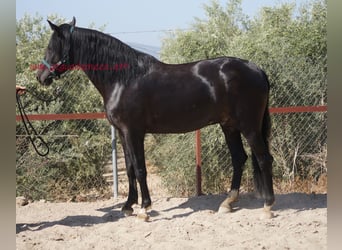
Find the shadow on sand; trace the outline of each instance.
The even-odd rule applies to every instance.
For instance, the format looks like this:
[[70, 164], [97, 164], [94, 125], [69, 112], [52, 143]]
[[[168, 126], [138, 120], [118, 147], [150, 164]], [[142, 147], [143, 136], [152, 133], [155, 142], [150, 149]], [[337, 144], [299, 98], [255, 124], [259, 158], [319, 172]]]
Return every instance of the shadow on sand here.
[[[57, 225], [62, 225], [72, 227], [86, 227], [98, 224], [117, 221], [125, 217], [121, 211], [122, 203], [120, 203], [113, 206], [98, 209], [96, 210], [106, 213], [102, 216], [89, 216], [85, 215], [75, 216], [69, 216], [57, 221], [50, 221], [28, 224], [22, 223], [16, 224], [16, 232], [17, 234], [26, 230], [37, 231]], [[327, 194], [321, 194], [288, 193], [290, 194], [280, 194], [276, 195], [276, 202], [273, 208], [274, 211], [277, 211], [291, 209], [301, 211], [322, 208], [327, 208]], [[192, 197], [185, 202], [179, 205], [161, 211], [163, 214], [173, 210], [180, 210], [178, 214], [174, 215], [170, 218], [155, 218], [153, 221], [184, 217], [200, 211], [210, 210], [214, 213], [217, 211], [221, 203], [228, 196], [224, 195], [204, 195], [200, 196]], [[250, 192], [245, 194], [240, 194], [239, 199], [233, 206], [233, 213], [241, 209], [259, 209], [263, 207], [263, 200], [255, 198]], [[149, 214], [151, 218], [160, 216], [160, 213], [154, 210], [153, 209]], [[190, 212], [188, 208], [192, 209]]]
[[117, 221], [120, 219], [125, 217], [121, 210], [123, 203], [120, 203], [113, 206], [108, 207], [99, 209], [96, 210], [106, 213], [102, 216], [90, 216], [86, 215], [72, 216], [67, 216], [61, 220], [55, 221], [50, 221], [35, 223], [16, 223], [16, 232], [17, 234], [21, 232], [29, 230], [30, 231], [37, 231], [57, 225], [61, 225], [73, 227], [86, 227], [98, 224]]
[[[290, 193], [288, 194], [281, 194], [275, 195], [276, 202], [272, 209], [273, 211], [277, 211], [291, 209], [295, 210], [302, 211], [321, 208], [327, 208], [327, 194], [316, 194], [294, 193]], [[192, 211], [176, 215], [172, 217], [174, 218], [187, 216], [193, 213], [204, 210], [210, 210], [214, 212], [218, 211], [220, 205], [224, 200], [228, 196], [224, 195], [202, 195], [204, 196], [192, 197], [185, 202], [177, 206], [169, 208], [162, 212], [166, 212], [177, 209], [183, 209], [190, 208]], [[241, 209], [259, 209], [263, 207], [263, 199], [259, 199], [255, 197], [252, 193], [239, 194], [239, 200], [233, 204], [233, 213]]]

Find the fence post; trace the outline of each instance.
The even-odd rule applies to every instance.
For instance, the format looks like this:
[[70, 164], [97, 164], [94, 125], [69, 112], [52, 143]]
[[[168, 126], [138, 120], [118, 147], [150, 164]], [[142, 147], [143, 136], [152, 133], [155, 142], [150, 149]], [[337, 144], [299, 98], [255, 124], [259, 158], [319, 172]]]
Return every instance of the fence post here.
[[200, 130], [196, 130], [195, 135], [195, 142], [196, 160], [196, 181], [197, 185], [196, 188], [196, 192], [197, 196], [198, 196], [202, 195], [201, 184], [201, 134]]
[[113, 176], [113, 188], [114, 198], [117, 198], [118, 196], [118, 181], [117, 164], [117, 158], [116, 141], [116, 136], [115, 129], [112, 125], [111, 127], [111, 131], [112, 145], [112, 158]]

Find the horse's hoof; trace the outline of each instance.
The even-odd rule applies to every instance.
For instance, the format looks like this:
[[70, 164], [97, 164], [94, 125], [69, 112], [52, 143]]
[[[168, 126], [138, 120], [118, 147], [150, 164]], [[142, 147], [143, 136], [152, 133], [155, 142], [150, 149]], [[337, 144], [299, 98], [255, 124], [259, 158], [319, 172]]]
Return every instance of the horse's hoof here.
[[226, 201], [229, 205], [230, 204], [234, 202], [238, 201], [239, 191], [235, 190], [231, 190], [228, 195], [228, 199], [227, 197]]
[[261, 215], [260, 219], [263, 220], [274, 218], [274, 216], [273, 212], [269, 211], [263, 211], [262, 215]]
[[219, 213], [221, 214], [230, 213], [233, 211], [231, 206], [229, 205], [227, 206], [220, 206], [218, 212]]
[[150, 217], [149, 216], [146, 211], [148, 209], [141, 209], [137, 215], [137, 218], [146, 222], [148, 221]]
[[238, 200], [238, 196], [239, 192], [236, 190], [231, 190], [228, 195], [228, 196], [221, 204], [219, 208], [218, 213], [231, 213], [233, 210], [231, 204], [237, 201]]
[[263, 212], [261, 216], [261, 219], [270, 219], [274, 217], [274, 213], [271, 210], [271, 209], [273, 205], [273, 204], [268, 206], [268, 205], [265, 204], [264, 207]]
[[132, 216], [133, 212], [133, 209], [122, 209], [122, 211], [126, 217]]

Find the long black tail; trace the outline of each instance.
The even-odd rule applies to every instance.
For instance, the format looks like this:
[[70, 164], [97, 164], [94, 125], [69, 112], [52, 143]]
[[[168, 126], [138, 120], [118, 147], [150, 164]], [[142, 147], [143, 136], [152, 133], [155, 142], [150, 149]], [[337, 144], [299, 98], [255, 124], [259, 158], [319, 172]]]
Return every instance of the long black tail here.
[[262, 135], [267, 148], [269, 148], [269, 140], [271, 133], [271, 119], [269, 109], [269, 98], [270, 86], [267, 75], [264, 73], [266, 79], [268, 84], [268, 90], [267, 101], [263, 118], [262, 127]]
[[[265, 180], [265, 176], [263, 175], [258, 162], [254, 154], [252, 154], [252, 161], [254, 169], [254, 184], [255, 190], [257, 194], [263, 197], [268, 196], [270, 190], [268, 190], [272, 184], [267, 184], [265, 183], [270, 181]], [[271, 133], [271, 119], [269, 109], [269, 98], [270, 86], [268, 78], [265, 72], [263, 72], [266, 80], [268, 84], [268, 89], [267, 102], [264, 113], [262, 124], [262, 136], [268, 152], [269, 152], [269, 140]], [[272, 169], [268, 169], [270, 175], [272, 173]], [[268, 157], [271, 157], [273, 161], [273, 159], [270, 153]], [[272, 192], [273, 194], [273, 190], [272, 188]]]

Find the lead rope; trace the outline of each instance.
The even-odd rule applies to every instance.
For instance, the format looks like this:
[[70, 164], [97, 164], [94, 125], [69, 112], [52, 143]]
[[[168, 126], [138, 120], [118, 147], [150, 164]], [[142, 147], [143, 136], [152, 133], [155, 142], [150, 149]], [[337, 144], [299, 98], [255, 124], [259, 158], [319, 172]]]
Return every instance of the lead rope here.
[[[44, 140], [37, 132], [30, 121], [26, 113], [18, 92], [17, 90], [16, 92], [16, 99], [18, 106], [19, 111], [26, 131], [33, 146], [35, 150], [38, 155], [43, 157], [49, 154], [49, 147], [47, 143]], [[41, 146], [45, 147], [45, 151], [43, 150], [41, 151], [37, 148]]]

